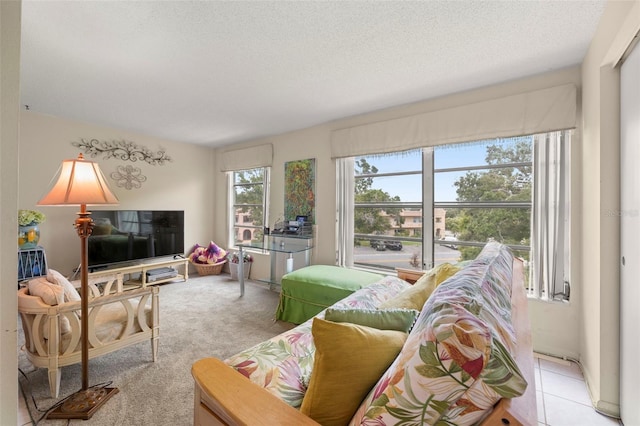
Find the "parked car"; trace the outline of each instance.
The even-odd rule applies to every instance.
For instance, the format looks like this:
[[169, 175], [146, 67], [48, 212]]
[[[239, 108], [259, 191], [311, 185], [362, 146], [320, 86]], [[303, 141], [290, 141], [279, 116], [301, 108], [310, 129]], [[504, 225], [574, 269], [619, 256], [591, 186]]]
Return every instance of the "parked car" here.
[[378, 251], [385, 251], [387, 247], [386, 246], [385, 242], [380, 240], [371, 240], [370, 242], [370, 246], [374, 249]]
[[446, 244], [442, 244], [443, 246], [448, 247], [453, 249], [457, 249], [458, 248], [457, 244], [453, 244], [459, 240], [456, 237], [452, 236], [446, 236], [442, 238], [441, 241], [446, 241], [450, 243]]
[[402, 250], [403, 246], [401, 242], [399, 241], [384, 241], [384, 243], [387, 249], [395, 251], [399, 251]]

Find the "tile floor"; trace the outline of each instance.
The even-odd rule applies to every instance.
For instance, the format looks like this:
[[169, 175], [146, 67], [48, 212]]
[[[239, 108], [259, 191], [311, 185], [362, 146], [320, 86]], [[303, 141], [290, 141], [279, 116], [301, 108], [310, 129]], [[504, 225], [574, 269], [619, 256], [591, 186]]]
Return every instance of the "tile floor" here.
[[559, 426], [619, 426], [623, 424], [617, 419], [600, 414], [593, 409], [580, 367], [575, 363], [536, 354], [534, 360], [537, 401], [538, 425]]
[[[574, 363], [536, 354], [534, 361], [537, 399], [538, 426], [618, 426], [623, 425], [620, 421], [598, 413], [593, 409], [580, 368]], [[32, 425], [23, 399], [20, 395], [19, 401], [18, 426]]]
[[[19, 391], [18, 398], [19, 403], [18, 408], [18, 426], [32, 425], [28, 410], [24, 399], [21, 393]], [[38, 420], [36, 417], [34, 420]]]

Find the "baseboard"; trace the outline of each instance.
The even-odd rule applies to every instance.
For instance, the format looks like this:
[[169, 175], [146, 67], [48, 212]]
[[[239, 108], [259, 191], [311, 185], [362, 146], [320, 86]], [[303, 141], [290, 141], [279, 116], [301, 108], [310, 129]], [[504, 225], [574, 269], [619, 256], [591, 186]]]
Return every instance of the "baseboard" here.
[[620, 408], [619, 404], [615, 404], [607, 401], [600, 400], [598, 401], [594, 401], [593, 405], [595, 410], [600, 413], [613, 418], [620, 419]]
[[537, 358], [542, 359], [553, 362], [563, 365], [567, 366], [571, 365], [571, 361], [568, 360], [560, 357], [546, 354], [537, 352], [534, 351], [534, 357]]
[[590, 377], [586, 374], [585, 370], [581, 367], [586, 386], [589, 397], [592, 403], [593, 408], [599, 413], [613, 418], [620, 419], [620, 405], [602, 400], [598, 400], [594, 398], [590, 383]]
[[561, 357], [534, 351], [534, 357], [547, 360], [566, 365], [569, 365], [574, 362], [581, 370], [593, 409], [604, 415], [618, 419], [620, 418], [620, 405], [602, 400], [597, 400], [593, 398], [593, 393], [590, 386], [590, 378], [579, 361], [569, 357]]

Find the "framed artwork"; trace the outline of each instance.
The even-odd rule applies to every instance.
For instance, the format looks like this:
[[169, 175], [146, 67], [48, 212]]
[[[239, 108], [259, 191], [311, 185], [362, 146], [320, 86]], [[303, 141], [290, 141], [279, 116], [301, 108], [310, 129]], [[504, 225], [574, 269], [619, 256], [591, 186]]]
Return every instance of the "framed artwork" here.
[[293, 220], [300, 216], [307, 216], [307, 220], [311, 223], [315, 223], [315, 159], [307, 159], [288, 162], [285, 163], [285, 176], [284, 212], [285, 220]]

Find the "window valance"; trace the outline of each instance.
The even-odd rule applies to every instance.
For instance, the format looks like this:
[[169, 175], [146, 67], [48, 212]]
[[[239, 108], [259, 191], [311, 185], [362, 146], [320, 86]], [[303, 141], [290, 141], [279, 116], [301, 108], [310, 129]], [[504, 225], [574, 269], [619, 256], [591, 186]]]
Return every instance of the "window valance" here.
[[357, 126], [333, 131], [331, 138], [331, 148], [332, 158], [339, 158], [370, 154], [394, 152], [423, 147], [477, 140], [525, 135], [575, 128], [577, 119], [577, 89], [574, 83], [558, 86], [431, 112]]
[[221, 171], [232, 171], [243, 170], [261, 167], [267, 167], [272, 165], [273, 157], [273, 148], [272, 144], [265, 144], [251, 147], [226, 151], [222, 153]]

